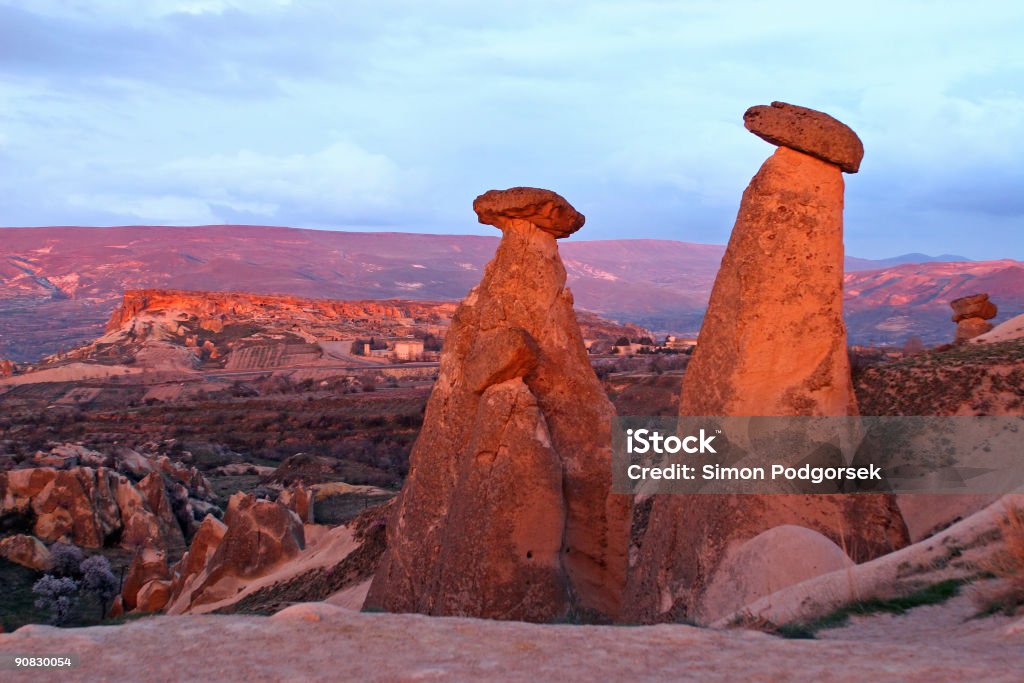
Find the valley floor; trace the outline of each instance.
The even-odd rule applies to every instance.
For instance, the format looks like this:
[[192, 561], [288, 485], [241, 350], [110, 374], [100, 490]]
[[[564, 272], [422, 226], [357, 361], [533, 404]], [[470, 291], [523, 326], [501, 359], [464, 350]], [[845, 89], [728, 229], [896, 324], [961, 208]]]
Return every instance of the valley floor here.
[[[152, 617], [117, 626], [65, 630], [29, 625], [12, 634], [0, 635], [0, 653], [79, 654], [79, 668], [50, 673], [22, 672], [4, 678], [11, 681], [192, 681], [327, 681], [500, 680], [505, 681], [682, 680], [935, 681], [958, 680], [1019, 681], [1024, 667], [1024, 620], [999, 616], [963, 621], [970, 611], [964, 598], [894, 616], [857, 617], [849, 626], [822, 633], [817, 640], [788, 640], [756, 631], [703, 629], [680, 625], [633, 627], [544, 625], [408, 615], [359, 613], [324, 603], [298, 604], [270, 618], [246, 616], [208, 616]], [[927, 627], [937, 621], [943, 628]]]

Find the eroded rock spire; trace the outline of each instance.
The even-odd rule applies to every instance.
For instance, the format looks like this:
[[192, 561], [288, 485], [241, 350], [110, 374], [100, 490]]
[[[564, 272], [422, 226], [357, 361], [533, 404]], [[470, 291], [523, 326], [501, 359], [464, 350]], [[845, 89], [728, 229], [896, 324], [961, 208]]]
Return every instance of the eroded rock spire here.
[[[845, 416], [857, 414], [848, 361], [846, 332], [842, 314], [844, 171], [857, 171], [864, 149], [852, 129], [822, 112], [780, 103], [748, 109], [744, 117], [747, 129], [780, 148], [765, 162], [745, 190], [731, 237], [718, 274], [693, 358], [687, 368], [680, 401], [680, 414], [698, 416]], [[906, 530], [892, 497], [871, 495], [772, 495], [669, 495], [656, 497], [630, 573], [627, 603], [631, 620], [644, 621], [695, 619], [704, 622], [719, 616], [705, 598], [725, 556], [770, 527], [791, 524], [815, 530], [843, 546], [859, 561], [883, 554], [908, 543]], [[787, 559], [758, 553], [763, 567]]]
[[591, 621], [616, 618], [625, 574], [629, 498], [610, 494], [610, 428], [614, 411], [590, 365], [572, 306], [573, 302], [555, 240], [570, 235], [582, 226], [585, 218], [558, 194], [533, 187], [483, 193], [473, 204], [480, 221], [501, 228], [504, 237], [480, 284], [472, 290], [457, 310], [443, 350], [439, 376], [427, 406], [423, 427], [410, 457], [410, 471], [388, 526], [388, 548], [371, 586], [366, 607], [395, 611], [537, 621], [548, 621], [573, 616]]

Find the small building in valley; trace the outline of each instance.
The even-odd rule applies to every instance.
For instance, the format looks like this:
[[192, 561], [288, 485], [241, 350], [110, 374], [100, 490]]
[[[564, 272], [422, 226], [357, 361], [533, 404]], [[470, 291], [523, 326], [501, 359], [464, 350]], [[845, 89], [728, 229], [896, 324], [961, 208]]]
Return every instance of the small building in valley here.
[[400, 340], [395, 342], [394, 347], [394, 355], [397, 360], [420, 360], [424, 355], [424, 344], [423, 340], [413, 339], [411, 340]]

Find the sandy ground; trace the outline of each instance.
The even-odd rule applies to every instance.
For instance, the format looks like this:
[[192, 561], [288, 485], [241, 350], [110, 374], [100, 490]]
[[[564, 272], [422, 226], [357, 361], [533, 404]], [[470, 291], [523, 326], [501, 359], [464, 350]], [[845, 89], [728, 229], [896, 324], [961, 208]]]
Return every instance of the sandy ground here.
[[1010, 319], [996, 326], [988, 332], [970, 340], [973, 343], [995, 342], [1008, 341], [1024, 337], [1024, 314]]
[[557, 680], [562, 682], [603, 680], [800, 681], [1020, 681], [1024, 665], [1024, 628], [1014, 632], [1000, 621], [982, 620], [964, 637], [960, 629], [927, 631], [918, 637], [896, 636], [903, 628], [897, 618], [867, 634], [862, 623], [833, 632], [821, 640], [787, 640], [753, 631], [720, 631], [677, 625], [638, 627], [596, 627], [565, 625], [541, 625], [413, 615], [363, 614], [320, 602], [294, 606], [272, 617], [208, 616], [153, 617], [120, 626], [67, 630], [32, 625], [0, 638], [0, 653], [79, 654], [79, 668], [48, 673], [4, 672], [4, 680], [17, 681], [284, 681]]

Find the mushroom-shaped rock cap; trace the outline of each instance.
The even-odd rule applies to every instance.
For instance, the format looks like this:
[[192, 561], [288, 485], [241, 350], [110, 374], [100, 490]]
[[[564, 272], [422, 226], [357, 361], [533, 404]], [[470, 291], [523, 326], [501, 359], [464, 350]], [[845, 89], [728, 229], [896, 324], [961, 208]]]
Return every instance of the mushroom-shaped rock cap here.
[[953, 323], [970, 318], [990, 319], [995, 317], [998, 312], [997, 306], [989, 300], [989, 295], [986, 293], [979, 293], [955, 299], [949, 303], [954, 312], [952, 319]]
[[837, 165], [845, 172], [857, 173], [863, 156], [863, 144], [854, 131], [846, 125], [825, 113], [804, 107], [773, 101], [770, 106], [760, 105], [749, 108], [744, 115], [744, 125], [748, 130], [771, 144], [788, 147]]
[[577, 211], [560, 195], [549, 190], [526, 187], [515, 187], [505, 190], [491, 190], [479, 196], [474, 200], [473, 207], [480, 223], [492, 225], [504, 230], [512, 219], [524, 219], [557, 238], [567, 237], [581, 228], [585, 221], [585, 216]]

